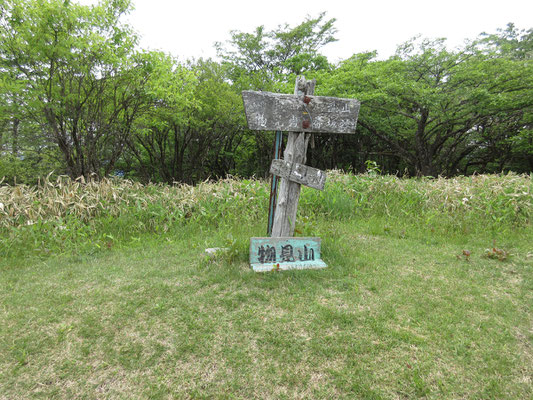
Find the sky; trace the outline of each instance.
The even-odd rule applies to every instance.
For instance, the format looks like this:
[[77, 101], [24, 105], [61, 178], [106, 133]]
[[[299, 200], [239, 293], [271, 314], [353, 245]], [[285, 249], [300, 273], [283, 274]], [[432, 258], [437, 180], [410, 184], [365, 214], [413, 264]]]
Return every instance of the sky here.
[[[407, 0], [395, 1], [373, 0], [263, 0], [221, 0], [217, 1], [197, 0], [132, 0], [135, 10], [124, 19], [141, 35], [140, 46], [145, 49], [162, 50], [181, 59], [216, 57], [214, 42], [223, 42], [229, 39], [231, 29], [251, 33], [257, 26], [264, 25], [268, 31], [286, 23], [293, 27], [304, 21], [307, 16], [315, 17], [325, 10], [327, 19], [335, 18], [338, 41], [325, 46], [321, 52], [332, 62], [343, 60], [358, 52], [377, 50], [380, 59], [393, 55], [398, 45], [417, 35], [430, 38], [446, 37], [451, 48], [462, 45], [465, 39], [474, 39], [482, 32], [494, 33], [499, 28], [505, 28], [508, 22], [513, 22], [517, 27], [527, 29], [533, 27], [533, 1], [521, 0], [439, 0]], [[77, 0], [83, 4], [95, 4], [98, 0]]]

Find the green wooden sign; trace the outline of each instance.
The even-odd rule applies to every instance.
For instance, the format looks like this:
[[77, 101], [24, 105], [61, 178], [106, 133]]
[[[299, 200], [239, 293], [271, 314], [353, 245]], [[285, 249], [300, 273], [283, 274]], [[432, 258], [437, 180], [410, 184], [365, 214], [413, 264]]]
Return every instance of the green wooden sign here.
[[327, 266], [321, 259], [321, 239], [314, 237], [305, 237], [297, 238], [293, 237], [277, 238], [253, 237], [250, 241], [250, 261], [252, 269], [257, 272], [261, 272], [296, 269], [315, 269], [324, 268]]

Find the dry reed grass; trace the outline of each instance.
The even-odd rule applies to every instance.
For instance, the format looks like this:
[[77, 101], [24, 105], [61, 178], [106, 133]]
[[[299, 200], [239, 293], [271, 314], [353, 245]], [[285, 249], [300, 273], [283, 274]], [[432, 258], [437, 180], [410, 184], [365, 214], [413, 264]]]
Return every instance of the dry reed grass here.
[[[42, 222], [61, 220], [71, 216], [84, 223], [101, 216], [118, 217], [124, 214], [149, 213], [174, 220], [209, 215], [218, 217], [248, 214], [264, 214], [263, 206], [267, 199], [268, 191], [266, 182], [258, 180], [243, 180], [229, 178], [215, 182], [203, 182], [195, 186], [180, 184], [173, 185], [151, 184], [144, 185], [133, 181], [104, 179], [86, 181], [82, 179], [72, 180], [61, 175], [54, 182], [46, 178], [36, 187], [0, 185], [0, 227], [14, 227]], [[451, 219], [461, 215], [472, 215], [512, 224], [529, 224], [533, 216], [533, 176], [512, 174], [430, 179], [404, 179], [393, 176], [355, 175], [329, 170], [326, 194], [319, 195], [315, 190], [307, 201], [314, 204], [313, 210], [341, 208], [341, 200], [332, 205], [324, 199], [340, 196], [350, 203], [350, 209], [383, 210], [387, 213], [402, 215], [424, 212], [447, 214]]]
[[172, 186], [160, 184], [142, 184], [128, 180], [117, 180], [107, 179], [86, 181], [82, 178], [74, 180], [61, 175], [54, 181], [46, 179], [34, 187], [23, 185], [10, 186], [6, 185], [0, 186], [0, 227], [13, 227], [63, 219], [67, 217], [74, 217], [84, 223], [101, 216], [117, 217], [125, 213], [139, 211], [159, 212], [171, 215], [175, 218], [191, 217], [194, 213], [205, 214], [208, 203], [241, 200], [254, 200], [254, 194], [263, 187], [259, 181], [245, 181], [229, 178], [216, 182], [203, 182], [195, 186], [177, 184]]

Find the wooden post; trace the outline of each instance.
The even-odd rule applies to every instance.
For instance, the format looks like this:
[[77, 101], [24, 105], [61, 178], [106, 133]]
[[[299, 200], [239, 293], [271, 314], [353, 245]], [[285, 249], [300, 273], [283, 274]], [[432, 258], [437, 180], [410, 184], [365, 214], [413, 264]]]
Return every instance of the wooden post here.
[[[278, 199], [271, 237], [292, 237], [294, 233], [297, 209], [301, 187], [299, 183], [292, 182], [287, 178], [282, 178], [279, 187]], [[309, 139], [304, 132], [289, 132], [286, 147], [284, 153], [284, 160], [293, 163], [305, 164], [307, 147]], [[316, 80], [308, 81], [302, 76], [300, 76], [296, 79], [294, 95], [303, 97], [307, 95], [314, 95]]]

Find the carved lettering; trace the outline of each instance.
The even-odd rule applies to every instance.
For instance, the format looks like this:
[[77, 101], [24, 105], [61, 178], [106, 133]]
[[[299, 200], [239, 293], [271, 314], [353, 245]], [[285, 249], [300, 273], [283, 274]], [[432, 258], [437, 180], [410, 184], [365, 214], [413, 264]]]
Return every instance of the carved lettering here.
[[285, 264], [290, 264], [315, 263], [320, 260], [320, 241], [315, 238], [296, 238], [292, 239], [260, 238], [252, 238], [253, 257], [251, 257], [251, 262], [260, 265], [274, 264], [278, 263]]
[[305, 104], [301, 96], [264, 92], [244, 91], [242, 94], [249, 128], [253, 130], [272, 130], [335, 133], [355, 133], [360, 104], [356, 99], [344, 99], [316, 96], [308, 96], [309, 103]]
[[281, 261], [284, 262], [294, 262], [295, 260], [293, 250], [293, 246], [289, 244], [281, 247]]
[[258, 249], [258, 259], [260, 263], [276, 262], [276, 250], [274, 246], [270, 247], [272, 246], [267, 245], [266, 248], [264, 246], [260, 246]]

